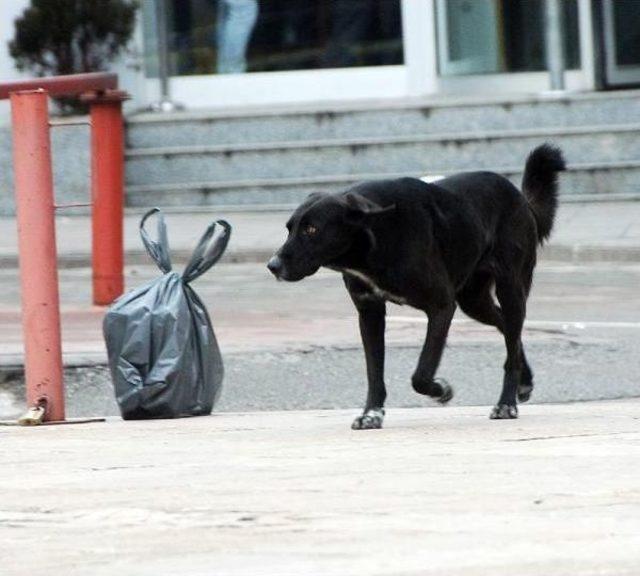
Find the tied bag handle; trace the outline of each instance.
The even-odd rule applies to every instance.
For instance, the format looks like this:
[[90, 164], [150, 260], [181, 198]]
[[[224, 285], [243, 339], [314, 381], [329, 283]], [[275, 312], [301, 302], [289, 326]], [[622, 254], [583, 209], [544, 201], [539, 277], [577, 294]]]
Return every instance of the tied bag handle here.
[[[147, 251], [163, 273], [167, 273], [172, 270], [167, 233], [167, 229], [164, 217], [159, 208], [153, 208], [144, 215], [140, 223], [140, 236]], [[149, 235], [145, 228], [145, 224], [148, 218], [155, 214], [158, 214], [157, 233], [157, 240], [153, 240]]]
[[[224, 220], [219, 220], [210, 224], [198, 244], [192, 256], [183, 273], [183, 279], [185, 283], [189, 283], [207, 271], [221, 258], [225, 251], [229, 242], [232, 228], [230, 224]], [[222, 227], [222, 231], [214, 238], [214, 234], [218, 224]]]

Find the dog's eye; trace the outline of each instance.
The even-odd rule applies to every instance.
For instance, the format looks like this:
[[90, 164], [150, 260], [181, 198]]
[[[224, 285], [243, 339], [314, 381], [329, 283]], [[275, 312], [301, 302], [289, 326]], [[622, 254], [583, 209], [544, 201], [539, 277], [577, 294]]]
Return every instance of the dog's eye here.
[[311, 225], [304, 226], [303, 233], [308, 236], [313, 236], [317, 235], [318, 231], [318, 230], [315, 226]]

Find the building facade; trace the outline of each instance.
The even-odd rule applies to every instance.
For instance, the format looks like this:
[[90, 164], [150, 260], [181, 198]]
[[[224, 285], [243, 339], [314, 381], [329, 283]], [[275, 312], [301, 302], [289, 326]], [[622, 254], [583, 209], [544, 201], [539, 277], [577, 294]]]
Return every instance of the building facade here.
[[[158, 42], [158, 0], [142, 0], [137, 29], [128, 54], [114, 65], [123, 86], [134, 96], [128, 110], [144, 108], [160, 100], [159, 54], [166, 53], [170, 98], [190, 109], [357, 101], [365, 99], [403, 99], [455, 95], [484, 95], [540, 92], [550, 89], [545, 56], [545, 0], [164, 0], [165, 53]], [[640, 86], [640, 0], [560, 0], [566, 87], [570, 90], [585, 91]], [[26, 0], [2, 0], [0, 24], [0, 77], [7, 79], [19, 76], [8, 53], [7, 42], [13, 35], [13, 21], [30, 2]], [[0, 104], [0, 123], [8, 120], [7, 102]]]
[[[190, 108], [359, 100], [373, 98], [413, 98], [426, 96], [541, 92], [550, 88], [545, 56], [545, 0], [315, 0], [167, 0], [165, 17], [170, 92], [172, 99]], [[559, 0], [567, 89], [584, 91], [640, 85], [640, 3], [636, 0]], [[140, 71], [140, 90], [146, 103], [159, 98], [157, 12], [154, 0], [144, 0], [138, 46], [144, 55]]]
[[[128, 52], [114, 66], [123, 88], [133, 96], [126, 104], [129, 113], [148, 108], [161, 100], [160, 84], [168, 85], [171, 99], [187, 108], [187, 114], [136, 114], [129, 117], [127, 137], [127, 201], [130, 206], [197, 207], [256, 204], [295, 204], [312, 190], [333, 191], [360, 179], [398, 175], [442, 174], [465, 170], [488, 169], [501, 171], [517, 181], [528, 150], [548, 139], [565, 149], [571, 165], [563, 180], [563, 195], [637, 197], [640, 168], [640, 108], [636, 92], [625, 90], [596, 95], [595, 90], [640, 86], [640, 0], [557, 0], [562, 32], [554, 46], [564, 55], [566, 88], [574, 92], [567, 97], [551, 98], [540, 96], [551, 87], [546, 61], [545, 0], [163, 0], [142, 0], [137, 26]], [[64, 202], [83, 202], [88, 187], [88, 128], [78, 126], [52, 131], [56, 196]], [[0, 184], [0, 213], [13, 211], [8, 102], [0, 102]], [[30, 0], [1, 0], [0, 7], [0, 78], [18, 77], [5, 45], [13, 34], [13, 22]], [[159, 69], [169, 70], [164, 83], [159, 80]]]

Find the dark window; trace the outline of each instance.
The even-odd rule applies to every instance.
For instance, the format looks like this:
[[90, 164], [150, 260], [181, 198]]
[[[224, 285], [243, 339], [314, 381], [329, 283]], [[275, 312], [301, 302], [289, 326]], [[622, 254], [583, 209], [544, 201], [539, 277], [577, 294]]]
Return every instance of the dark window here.
[[[297, 70], [326, 68], [392, 65], [403, 63], [403, 52], [400, 7], [400, 0], [169, 0], [167, 16], [171, 73], [177, 75]], [[154, 36], [148, 39], [149, 68], [153, 70], [155, 35], [147, 21], [145, 35]], [[145, 2], [145, 19], [154, 20], [152, 2]]]

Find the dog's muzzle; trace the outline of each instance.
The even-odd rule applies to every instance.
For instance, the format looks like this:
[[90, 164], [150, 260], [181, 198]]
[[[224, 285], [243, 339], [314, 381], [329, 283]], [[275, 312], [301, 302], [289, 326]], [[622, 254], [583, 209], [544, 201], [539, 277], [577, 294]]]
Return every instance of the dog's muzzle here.
[[276, 254], [267, 262], [267, 267], [272, 274], [278, 278], [280, 278], [283, 268], [283, 263], [281, 258]]

